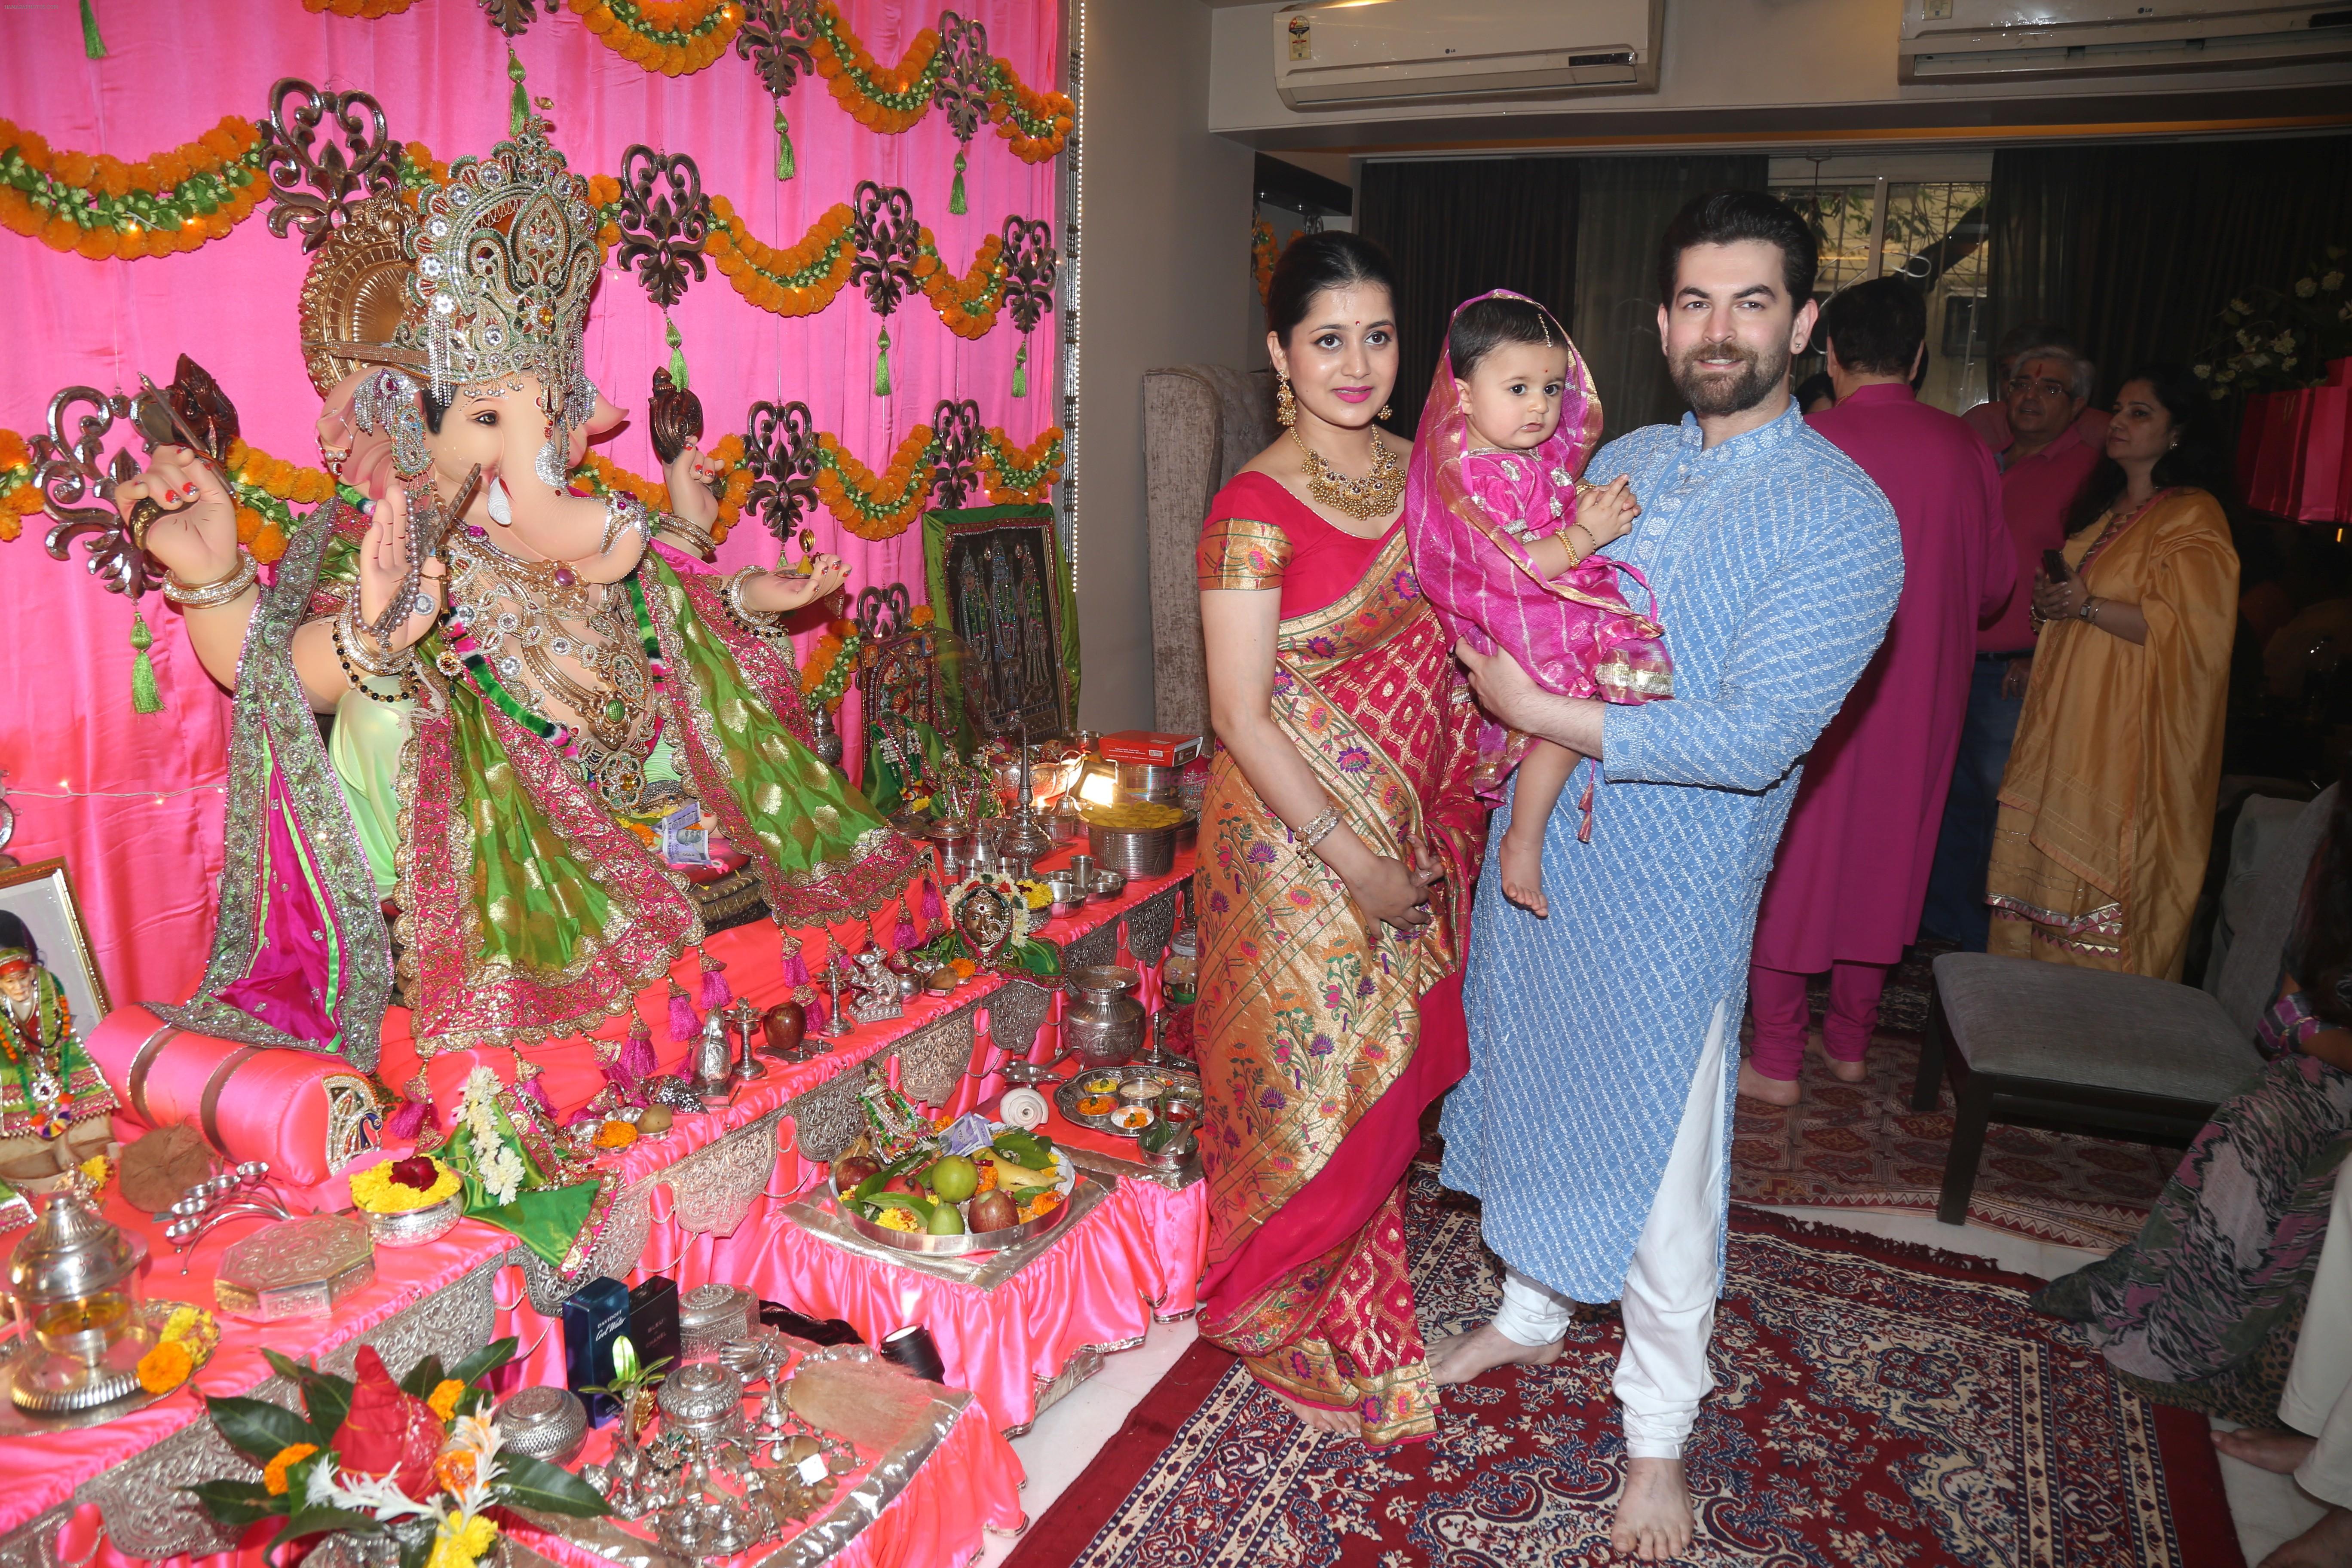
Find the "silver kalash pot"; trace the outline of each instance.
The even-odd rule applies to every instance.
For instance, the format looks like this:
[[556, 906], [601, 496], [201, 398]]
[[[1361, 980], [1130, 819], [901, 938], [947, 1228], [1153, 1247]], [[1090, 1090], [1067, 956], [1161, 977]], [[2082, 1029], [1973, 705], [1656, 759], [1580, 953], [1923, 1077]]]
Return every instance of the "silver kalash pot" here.
[[1140, 983], [1138, 972], [1130, 967], [1106, 964], [1078, 967], [1066, 977], [1066, 985], [1070, 1000], [1062, 1022], [1064, 1038], [1086, 1069], [1122, 1066], [1133, 1059], [1143, 1041], [1145, 1011], [1131, 994]]
[[89, 1410], [141, 1392], [137, 1363], [154, 1342], [144, 1317], [139, 1271], [149, 1252], [145, 1242], [103, 1217], [94, 1201], [70, 1185], [51, 1196], [37, 1225], [18, 1242], [9, 1264], [8, 1290], [29, 1346], [8, 1369], [11, 1399], [19, 1409], [47, 1415]]

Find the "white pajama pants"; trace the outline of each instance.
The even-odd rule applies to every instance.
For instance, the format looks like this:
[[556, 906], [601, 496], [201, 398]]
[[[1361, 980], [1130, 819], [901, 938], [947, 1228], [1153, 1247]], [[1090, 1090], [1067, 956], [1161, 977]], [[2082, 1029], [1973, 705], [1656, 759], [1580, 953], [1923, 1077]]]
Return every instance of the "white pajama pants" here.
[[2334, 1506], [2352, 1508], [2352, 1179], [2347, 1166], [2338, 1170], [2328, 1229], [2311, 1287], [2300, 1334], [2278, 1413], [2287, 1426], [2319, 1438], [2294, 1476], [2305, 1492]]
[[[1715, 1386], [1706, 1358], [1718, 1289], [1717, 1260], [1725, 1219], [1723, 1122], [1728, 1007], [1717, 1004], [1672, 1151], [1626, 1277], [1622, 1301], [1624, 1344], [1612, 1384], [1622, 1406], [1629, 1458], [1678, 1458], [1704, 1395]], [[1505, 1337], [1528, 1347], [1561, 1340], [1573, 1316], [1574, 1302], [1507, 1265], [1502, 1306], [1494, 1325]]]

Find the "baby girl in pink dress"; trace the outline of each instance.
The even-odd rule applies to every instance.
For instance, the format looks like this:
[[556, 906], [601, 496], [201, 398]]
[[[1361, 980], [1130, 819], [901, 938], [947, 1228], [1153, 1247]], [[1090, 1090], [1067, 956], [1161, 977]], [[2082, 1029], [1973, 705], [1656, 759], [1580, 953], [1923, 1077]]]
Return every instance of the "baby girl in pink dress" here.
[[[1519, 295], [1498, 289], [1458, 307], [1424, 411], [1408, 473], [1405, 517], [1420, 590], [1456, 635], [1484, 654], [1507, 650], [1543, 689], [1563, 696], [1638, 703], [1672, 696], [1671, 665], [1654, 613], [1637, 615], [1617, 586], [1620, 572], [1649, 590], [1636, 569], [1594, 552], [1629, 530], [1639, 510], [1622, 476], [1604, 487], [1580, 484], [1578, 477], [1601, 428], [1601, 409], [1584, 363], [1550, 311]], [[1499, 847], [1498, 871], [1506, 897], [1545, 917], [1540, 859], [1546, 822], [1581, 757], [1558, 745], [1511, 732], [1490, 721], [1480, 742], [1488, 779], [1497, 781], [1516, 764], [1512, 817]], [[1587, 782], [1580, 838], [1590, 835], [1592, 786]]]

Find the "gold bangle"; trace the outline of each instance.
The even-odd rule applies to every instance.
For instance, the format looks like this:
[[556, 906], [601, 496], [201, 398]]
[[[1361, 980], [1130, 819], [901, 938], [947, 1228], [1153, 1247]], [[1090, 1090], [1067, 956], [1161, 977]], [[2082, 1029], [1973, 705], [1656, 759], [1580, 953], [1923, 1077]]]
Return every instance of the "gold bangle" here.
[[657, 532], [675, 534], [685, 544], [689, 552], [706, 563], [713, 562], [718, 542], [712, 533], [700, 529], [675, 512], [661, 514]]
[[762, 636], [781, 635], [784, 632], [783, 618], [793, 612], [783, 610], [761, 611], [750, 608], [742, 602], [742, 593], [751, 576], [769, 574], [761, 568], [747, 566], [730, 575], [721, 598], [730, 614], [747, 629]]
[[1293, 837], [1303, 851], [1312, 853], [1341, 823], [1341, 809], [1335, 805], [1296, 830]]
[[162, 586], [165, 600], [186, 610], [212, 608], [232, 602], [257, 579], [258, 568], [254, 559], [240, 547], [237, 553], [237, 564], [223, 576], [209, 583], [185, 585], [166, 570]]

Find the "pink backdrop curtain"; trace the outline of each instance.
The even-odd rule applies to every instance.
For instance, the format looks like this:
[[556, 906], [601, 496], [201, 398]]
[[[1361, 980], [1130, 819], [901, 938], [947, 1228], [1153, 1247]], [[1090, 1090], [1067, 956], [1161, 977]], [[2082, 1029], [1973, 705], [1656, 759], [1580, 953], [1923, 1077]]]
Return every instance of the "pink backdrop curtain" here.
[[[218, 871], [228, 706], [185, 649], [175, 612], [147, 597], [164, 712], [141, 717], [130, 706], [131, 605], [40, 551], [38, 514], [0, 552], [0, 626], [7, 633], [0, 757], [19, 826], [10, 850], [21, 859], [67, 858], [115, 1001], [182, 998], [200, 974]], [[0, 114], [64, 149], [137, 160], [195, 139], [229, 113], [258, 119], [279, 77], [375, 94], [397, 140], [424, 142], [442, 161], [487, 151], [508, 129], [507, 43], [472, 0], [421, 0], [406, 13], [373, 21], [311, 14], [297, 0], [95, 0], [107, 58], [85, 58], [76, 0], [21, 0], [0, 16]], [[865, 178], [908, 188], [946, 264], [960, 275], [1009, 214], [1054, 222], [1058, 161], [1027, 164], [987, 125], [968, 152], [966, 216], [948, 212], [956, 140], [937, 110], [903, 135], [869, 132], [808, 77], [786, 100], [798, 175], [778, 182], [772, 100], [732, 52], [697, 74], [669, 79], [622, 58], [568, 12], [540, 19], [516, 45], [534, 96], [552, 97], [553, 139], [578, 173], [616, 174], [629, 144], [689, 153], [760, 241], [787, 247]], [[11, 352], [0, 357], [0, 425], [31, 437], [58, 387], [135, 388], [141, 372], [165, 382], [183, 351], [211, 371], [238, 406], [246, 440], [278, 458], [315, 468], [317, 400], [303, 369], [294, 308], [306, 258], [255, 215], [225, 238], [173, 258], [91, 261], [0, 230]], [[955, 338], [919, 294], [889, 318], [894, 395], [871, 394], [879, 319], [854, 286], [816, 316], [785, 320], [750, 304], [713, 266], [674, 313], [707, 415], [706, 444], [741, 428], [752, 400], [805, 401], [816, 423], [877, 473], [941, 398], [977, 399], [983, 420], [1025, 446], [1054, 421], [1054, 315], [1032, 336], [1027, 398], [1010, 396], [1018, 337], [1007, 314], [978, 342]], [[588, 338], [589, 373], [635, 418], [600, 449], [625, 469], [657, 476], [643, 416], [652, 370], [668, 361], [661, 318], [634, 278], [609, 263]], [[1057, 89], [1057, 5], [1024, 0], [961, 0], [956, 9], [985, 24], [991, 47], [1034, 90]], [[919, 529], [875, 543], [847, 535], [820, 509], [808, 527], [853, 565], [852, 585], [904, 582], [921, 598]], [[886, 67], [939, 15], [939, 5], [841, 0], [849, 26]], [[748, 520], [719, 551], [722, 568], [771, 559], [774, 542]]]

